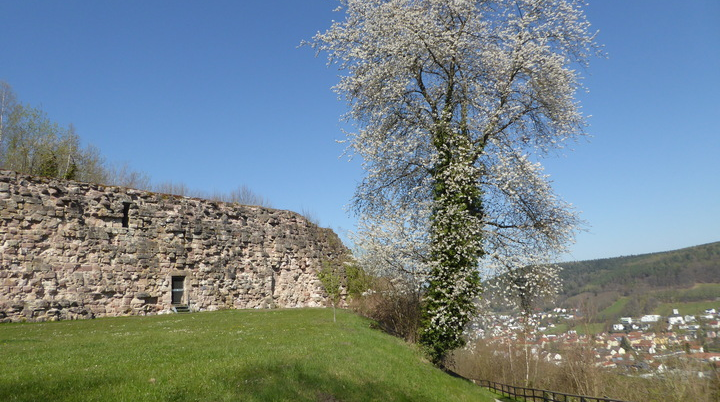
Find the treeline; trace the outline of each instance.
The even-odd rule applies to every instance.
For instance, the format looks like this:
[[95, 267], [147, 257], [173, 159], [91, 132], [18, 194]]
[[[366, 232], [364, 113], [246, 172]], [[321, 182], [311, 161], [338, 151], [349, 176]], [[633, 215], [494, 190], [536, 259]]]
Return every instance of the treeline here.
[[191, 189], [182, 182], [168, 182], [153, 184], [148, 174], [134, 170], [126, 164], [114, 164], [108, 163], [97, 148], [91, 145], [83, 146], [80, 137], [72, 124], [64, 127], [51, 120], [43, 110], [20, 102], [13, 89], [7, 82], [0, 80], [0, 168], [32, 175], [127, 187], [135, 189], [239, 203], [249, 205], [272, 206], [268, 199], [257, 194], [244, 185], [229, 193], [211, 193]]
[[38, 108], [18, 102], [15, 94], [10, 85], [0, 80], [0, 167], [28, 174], [66, 179], [105, 183], [109, 177], [98, 149], [91, 146], [81, 147], [80, 139], [73, 126], [62, 127], [48, 118], [45, 112]]
[[562, 297], [567, 298], [584, 292], [597, 293], [616, 291], [624, 295], [635, 293], [639, 289], [685, 288], [697, 283], [720, 283], [720, 242], [672, 251], [626, 257], [566, 263], [560, 264], [563, 268], [561, 275], [563, 282]]

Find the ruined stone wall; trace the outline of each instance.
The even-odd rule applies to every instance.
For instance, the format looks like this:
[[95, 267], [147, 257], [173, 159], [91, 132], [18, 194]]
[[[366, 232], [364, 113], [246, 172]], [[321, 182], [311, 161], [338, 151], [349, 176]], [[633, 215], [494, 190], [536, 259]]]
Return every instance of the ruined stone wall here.
[[198, 311], [231, 308], [302, 307], [323, 305], [326, 296], [316, 274], [323, 261], [345, 254], [347, 250], [331, 230], [319, 228], [300, 215], [292, 212], [154, 193], [124, 188], [35, 177], [0, 170], [0, 321], [37, 321], [169, 312], [174, 301]]

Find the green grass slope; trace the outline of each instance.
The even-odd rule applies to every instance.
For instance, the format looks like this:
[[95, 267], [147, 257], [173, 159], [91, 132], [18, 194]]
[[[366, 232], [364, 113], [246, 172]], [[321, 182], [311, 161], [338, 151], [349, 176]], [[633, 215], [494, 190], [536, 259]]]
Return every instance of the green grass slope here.
[[0, 325], [0, 401], [374, 401], [493, 401], [492, 394], [468, 382], [448, 375], [428, 363], [416, 349], [400, 340], [373, 329], [369, 321], [348, 312], [339, 312], [336, 324], [332, 319], [332, 311], [321, 309], [297, 309], [299, 310], [229, 311], [146, 317], [128, 317], [62, 322]]
[[628, 304], [633, 302], [634, 298], [652, 302], [649, 306], [646, 302], [647, 311], [642, 312], [647, 313], [658, 314], [662, 316], [667, 316], [671, 314], [674, 309], [678, 309], [681, 315], [700, 315], [707, 309], [720, 307], [720, 284], [698, 284], [688, 289], [678, 289], [648, 290], [640, 295], [636, 294], [620, 297], [611, 305], [600, 312], [596, 317], [600, 320], [612, 320], [628, 312]]

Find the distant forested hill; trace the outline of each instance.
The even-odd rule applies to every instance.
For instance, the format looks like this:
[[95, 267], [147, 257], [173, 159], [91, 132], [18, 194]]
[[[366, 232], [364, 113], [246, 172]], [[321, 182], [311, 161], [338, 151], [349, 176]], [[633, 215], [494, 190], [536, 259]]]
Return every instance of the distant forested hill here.
[[[559, 301], [564, 305], [574, 307], [581, 303], [590, 304], [599, 312], [623, 298], [623, 311], [617, 311], [617, 314], [637, 314], [651, 312], [661, 303], [669, 301], [690, 301], [713, 300], [720, 297], [716, 286], [696, 286], [699, 284], [720, 283], [720, 242], [707, 244], [671, 251], [640, 255], [596, 260], [562, 263], [563, 270], [561, 274], [564, 284]], [[678, 291], [695, 287], [692, 291]]]
[[561, 275], [564, 282], [564, 295], [571, 296], [586, 291], [599, 291], [632, 289], [639, 286], [646, 288], [689, 287], [696, 283], [720, 283], [720, 242], [712, 243], [678, 250], [656, 253], [596, 260], [562, 263], [563, 270]]

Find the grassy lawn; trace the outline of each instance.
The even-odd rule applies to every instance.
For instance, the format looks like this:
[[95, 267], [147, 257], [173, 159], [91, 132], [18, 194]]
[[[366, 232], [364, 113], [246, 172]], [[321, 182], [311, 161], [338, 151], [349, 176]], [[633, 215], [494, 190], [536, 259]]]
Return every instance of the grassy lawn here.
[[667, 316], [671, 314], [673, 309], [677, 309], [681, 315], [699, 315], [704, 313], [704, 310], [712, 308], [720, 308], [720, 302], [716, 301], [701, 301], [697, 302], [683, 302], [661, 303], [655, 308], [654, 313], [664, 316]]
[[587, 335], [594, 335], [599, 334], [605, 332], [605, 323], [590, 323], [588, 324], [580, 324], [576, 325], [574, 329], [576, 330], [578, 334]]
[[598, 320], [605, 321], [612, 317], [619, 315], [622, 310], [628, 302], [630, 300], [626, 297], [620, 297], [611, 305], [602, 311], [598, 315]]
[[0, 401], [375, 401], [493, 401], [492, 394], [463, 380], [451, 377], [430, 365], [416, 349], [400, 340], [370, 328], [370, 322], [349, 312], [339, 311], [337, 324], [332, 322], [332, 311], [321, 309], [229, 311], [146, 317], [128, 317], [62, 322], [0, 325]]
[[555, 326], [551, 328], [549, 328], [543, 333], [547, 334], [551, 334], [558, 335], [566, 332], [569, 328], [568, 324], [562, 323], [558, 323], [560, 324], [555, 324]]

